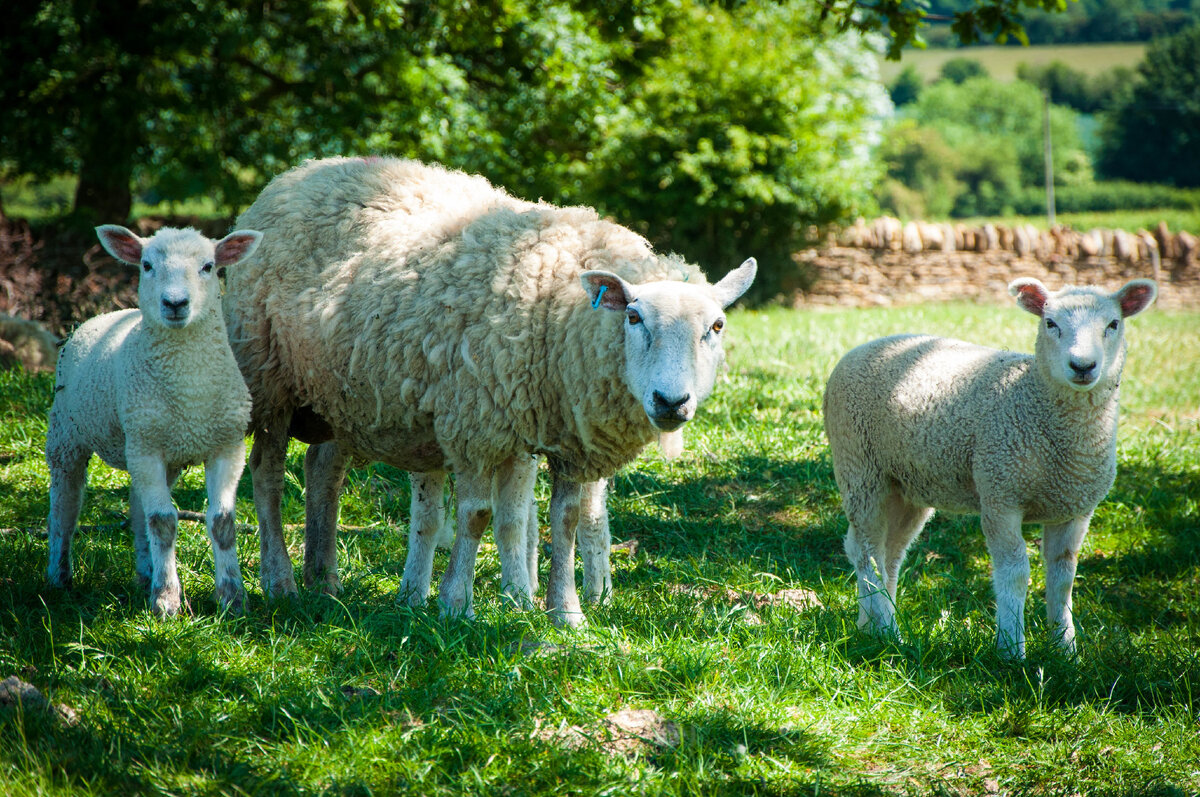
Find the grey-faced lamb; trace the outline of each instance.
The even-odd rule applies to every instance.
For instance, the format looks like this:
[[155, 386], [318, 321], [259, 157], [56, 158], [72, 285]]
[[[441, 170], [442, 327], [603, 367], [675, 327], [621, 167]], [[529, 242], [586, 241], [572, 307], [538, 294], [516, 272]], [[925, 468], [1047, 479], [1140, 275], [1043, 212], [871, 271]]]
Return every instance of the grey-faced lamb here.
[[[401, 159], [343, 159], [312, 161], [275, 178], [239, 221], [268, 235], [248, 267], [231, 273], [225, 308], [234, 350], [254, 399], [254, 447], [250, 456], [262, 540], [264, 589], [271, 594], [296, 590], [278, 511], [288, 431], [312, 443], [334, 439], [345, 453], [419, 472], [455, 471], [457, 482], [457, 536], [449, 567], [469, 572], [483, 530], [494, 511], [504, 590], [523, 603], [530, 599], [524, 492], [517, 489], [529, 454], [545, 454], [554, 478], [550, 510], [553, 548], [546, 607], [568, 624], [582, 620], [574, 581], [574, 552], [581, 484], [607, 477], [637, 456], [646, 443], [690, 420], [711, 389], [722, 354], [724, 310], [749, 287], [757, 268], [751, 259], [712, 286], [694, 265], [655, 253], [643, 238], [585, 209], [519, 201], [481, 178]], [[440, 601], [449, 611], [470, 611], [465, 579], [443, 579]]]
[[117, 259], [140, 268], [139, 309], [104, 314], [81, 324], [63, 347], [58, 364], [54, 401], [50, 412], [46, 451], [50, 473], [49, 582], [62, 587], [72, 582], [71, 545], [83, 497], [88, 460], [95, 452], [109, 465], [130, 473], [130, 522], [134, 536], [138, 578], [149, 583], [152, 609], [161, 617], [178, 614], [184, 599], [175, 564], [177, 513], [171, 499], [170, 487], [184, 467], [203, 462], [208, 496], [207, 525], [214, 556], [217, 595], [222, 605], [240, 611], [245, 596], [236, 550], [234, 495], [245, 461], [244, 436], [250, 420], [250, 396], [231, 351], [220, 306], [218, 269], [234, 265], [254, 252], [262, 237], [258, 231], [240, 230], [214, 242], [193, 229], [163, 228], [147, 240], [116, 224], [96, 228], [103, 247]]
[[1048, 619], [1061, 646], [1075, 650], [1072, 591], [1078, 553], [1092, 514], [1114, 483], [1119, 382], [1125, 358], [1124, 320], [1144, 310], [1156, 297], [1155, 283], [1134, 279], [1113, 294], [1089, 287], [1068, 287], [1053, 293], [1035, 279], [1018, 279], [1008, 286], [1020, 307], [1041, 318], [1033, 357], [939, 337], [904, 335], [875, 340], [851, 350], [834, 368], [824, 394], [824, 421], [849, 528], [844, 547], [857, 572], [860, 628], [896, 634], [895, 606], [898, 573], [906, 551], [935, 509], [979, 514], [991, 559], [996, 600], [998, 648], [1007, 656], [1025, 656], [1024, 607], [1030, 568], [1020, 524], [1042, 523]]

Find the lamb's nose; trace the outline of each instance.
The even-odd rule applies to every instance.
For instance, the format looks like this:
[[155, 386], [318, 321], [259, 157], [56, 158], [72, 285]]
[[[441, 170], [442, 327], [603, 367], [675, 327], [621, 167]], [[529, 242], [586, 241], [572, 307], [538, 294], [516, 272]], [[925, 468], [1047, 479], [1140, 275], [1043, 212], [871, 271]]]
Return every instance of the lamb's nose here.
[[186, 308], [189, 303], [187, 297], [176, 301], [173, 301], [163, 297], [162, 302], [164, 308], [173, 314], [177, 314], [182, 310]]
[[1072, 360], [1069, 364], [1077, 377], [1084, 377], [1091, 373], [1096, 366], [1096, 361], [1081, 363]]
[[674, 414], [689, 400], [690, 394], [684, 394], [680, 397], [676, 399], [669, 399], [658, 391], [654, 391], [652, 396], [656, 415], [663, 416]]

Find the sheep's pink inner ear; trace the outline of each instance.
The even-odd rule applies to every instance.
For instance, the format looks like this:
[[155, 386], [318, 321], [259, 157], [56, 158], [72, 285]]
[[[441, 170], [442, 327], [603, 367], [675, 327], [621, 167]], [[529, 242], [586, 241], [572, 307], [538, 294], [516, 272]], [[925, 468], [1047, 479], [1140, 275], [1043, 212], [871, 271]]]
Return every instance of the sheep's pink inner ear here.
[[215, 248], [216, 256], [216, 264], [221, 267], [233, 265], [251, 254], [257, 247], [262, 237], [261, 233], [254, 231], [237, 231], [230, 234], [217, 243]]
[[136, 265], [140, 264], [143, 250], [143, 241], [137, 236], [126, 228], [115, 225], [104, 225], [95, 229], [104, 248], [115, 258], [126, 263]]
[[1047, 295], [1041, 286], [1033, 283], [1023, 283], [1014, 288], [1018, 305], [1027, 311], [1039, 317], [1043, 316]]
[[633, 299], [627, 294], [624, 283], [614, 274], [596, 271], [584, 273], [581, 277], [590, 302], [594, 307], [623, 312]]
[[1148, 280], [1128, 283], [1118, 294], [1118, 299], [1122, 312], [1123, 317], [1129, 317], [1139, 313], [1151, 304], [1156, 297], [1156, 287]]

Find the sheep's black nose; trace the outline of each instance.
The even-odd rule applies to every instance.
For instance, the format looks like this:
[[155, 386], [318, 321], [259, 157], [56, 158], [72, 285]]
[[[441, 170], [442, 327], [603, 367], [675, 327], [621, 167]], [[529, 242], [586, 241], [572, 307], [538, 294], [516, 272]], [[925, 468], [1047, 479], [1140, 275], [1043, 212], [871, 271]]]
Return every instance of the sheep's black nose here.
[[690, 394], [684, 394], [680, 397], [676, 399], [671, 399], [666, 397], [658, 391], [654, 391], [652, 396], [656, 415], [661, 416], [676, 414], [690, 398]]
[[1079, 363], [1075, 361], [1070, 361], [1069, 365], [1076, 375], [1077, 376], [1082, 377], [1088, 375], [1096, 366], [1096, 362]]
[[189, 302], [187, 298], [185, 298], [175, 301], [164, 298], [162, 300], [163, 307], [175, 314], [187, 307]]

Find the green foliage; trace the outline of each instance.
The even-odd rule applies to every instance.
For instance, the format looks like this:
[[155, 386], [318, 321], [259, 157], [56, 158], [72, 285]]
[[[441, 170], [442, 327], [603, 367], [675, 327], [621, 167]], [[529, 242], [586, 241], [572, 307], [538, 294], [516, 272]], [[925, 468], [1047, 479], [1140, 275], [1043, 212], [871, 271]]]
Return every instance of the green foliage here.
[[916, 67], [910, 64], [903, 69], [889, 85], [889, 94], [895, 107], [903, 106], [915, 101], [918, 97], [925, 84]]
[[948, 60], [942, 64], [940, 71], [940, 79], [949, 81], [956, 84], [961, 84], [970, 79], [981, 77], [989, 77], [986, 69], [978, 59], [966, 57], [957, 57]]
[[[1020, 16], [1026, 40], [1031, 44], [1076, 44], [1110, 42], [1145, 42], [1174, 32], [1194, 22], [1200, 15], [1200, 5], [1193, 0], [1073, 0], [1056, 5], [1031, 3]], [[972, 0], [933, 0], [929, 11], [936, 14], [955, 15], [973, 6]], [[927, 38], [930, 46], [953, 47], [958, 43], [953, 32], [945, 27], [931, 31]]]
[[660, 56], [645, 63], [644, 78], [632, 85], [626, 106], [606, 122], [590, 199], [619, 220], [639, 228], [661, 247], [679, 252], [718, 275], [754, 254], [761, 264], [752, 297], [763, 298], [797, 287], [784, 276], [796, 273], [789, 258], [803, 238], [804, 227], [850, 216], [865, 207], [878, 170], [868, 148], [879, 132], [876, 118], [886, 111], [888, 103], [876, 76], [874, 56], [852, 36], [819, 43], [812, 17], [803, 5], [763, 2], [743, 4], [736, 14], [713, 8], [692, 7], [693, 24], [679, 25]]
[[1098, 165], [1101, 173], [1109, 177], [1148, 182], [1161, 182], [1183, 187], [1200, 187], [1200, 23], [1190, 28], [1152, 43], [1137, 71], [1138, 80], [1121, 102], [1106, 115], [1102, 150]]
[[[76, 552], [76, 587], [67, 593], [45, 587], [46, 468], [41, 450], [54, 378], [0, 371], [0, 675], [16, 674], [79, 714], [75, 725], [0, 707], [0, 792], [18, 797], [45, 794], [680, 794], [1190, 794], [1199, 790], [1200, 636], [1200, 501], [1200, 432], [1194, 405], [1200, 390], [1200, 314], [1153, 310], [1129, 323], [1116, 484], [1097, 512], [1081, 554], [1074, 598], [1081, 653], [1067, 658], [1054, 649], [1043, 621], [1044, 563], [1037, 552], [1037, 527], [1030, 527], [1029, 661], [1007, 664], [995, 655], [989, 561], [977, 518], [937, 514], [911, 552], [900, 577], [901, 641], [876, 640], [857, 632], [853, 574], [841, 548], [845, 525], [821, 426], [821, 392], [829, 369], [850, 347], [877, 336], [919, 330], [1030, 351], [1036, 321], [1013, 306], [955, 305], [863, 310], [732, 312], [729, 319], [729, 371], [687, 432], [687, 450], [670, 463], [652, 451], [616, 476], [609, 506], [615, 540], [640, 543], [615, 553], [613, 603], [588, 609], [588, 629], [556, 630], [541, 612], [508, 609], [500, 598], [498, 558], [488, 535], [481, 550], [475, 589], [479, 618], [471, 623], [438, 619], [435, 604], [413, 610], [393, 603], [402, 573], [409, 494], [402, 472], [380, 465], [351, 469], [342, 508], [339, 555], [345, 590], [337, 599], [308, 592], [291, 601], [267, 602], [257, 585], [259, 549], [249, 527], [238, 541], [250, 599], [245, 617], [221, 616], [214, 601], [211, 556], [201, 526], [182, 522], [178, 562], [194, 614], [158, 622], [134, 578], [132, 540], [124, 527], [128, 478], [94, 461]], [[621, 753], [605, 743], [604, 717], [621, 709], [650, 710], [680, 725], [680, 744]], [[283, 509], [285, 523], [301, 523], [303, 446], [289, 450]], [[824, 606], [800, 610], [754, 600], [783, 589], [812, 590]], [[203, 477], [190, 468], [175, 491], [181, 507], [203, 509]], [[238, 523], [254, 524], [249, 473], [238, 493]], [[300, 556], [302, 527], [288, 525], [293, 556]], [[549, 489], [543, 473], [538, 488], [544, 523]], [[583, 732], [573, 744], [557, 734], [572, 725]]]
[[950, 147], [935, 128], [919, 126], [914, 120], [901, 120], [891, 128], [881, 144], [879, 156], [886, 165], [888, 179], [879, 190], [880, 204], [904, 218], [942, 218], [950, 215], [954, 209], [958, 198], [966, 188], [966, 183], [958, 178], [964, 156]]
[[1072, 67], [1058, 59], [1046, 65], [1019, 64], [1017, 71], [1018, 79], [1028, 82], [1049, 93], [1051, 102], [1073, 108], [1081, 113], [1095, 113], [1113, 106], [1126, 94], [1133, 80], [1134, 70], [1128, 67], [1118, 66], [1094, 75]]

